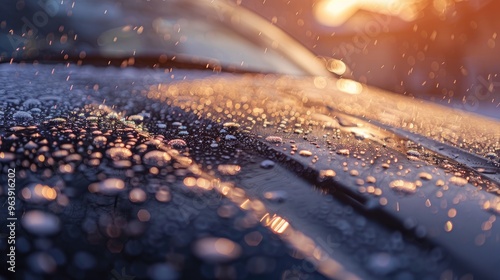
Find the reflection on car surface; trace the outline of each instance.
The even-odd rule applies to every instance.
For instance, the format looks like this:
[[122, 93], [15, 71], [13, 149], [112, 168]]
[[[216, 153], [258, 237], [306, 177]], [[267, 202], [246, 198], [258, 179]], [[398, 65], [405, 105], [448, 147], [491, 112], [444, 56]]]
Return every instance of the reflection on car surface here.
[[[151, 52], [124, 60], [130, 54], [110, 54], [106, 44], [139, 32], [135, 25], [117, 24], [117, 29], [107, 28], [94, 48], [81, 57], [81, 45], [74, 47], [64, 63], [51, 47], [38, 49], [43, 56], [12, 57], [13, 62], [0, 65], [1, 95], [0, 141], [1, 197], [7, 200], [7, 169], [15, 169], [18, 227], [16, 239], [16, 277], [31, 279], [144, 279], [263, 279], [446, 279], [463, 278], [494, 279], [499, 258], [499, 225], [495, 221], [500, 212], [499, 141], [499, 122], [371, 88], [345, 78], [320, 75], [319, 62], [305, 63], [291, 59], [284, 50], [265, 56], [287, 61], [249, 69], [211, 57], [178, 56], [184, 69], [175, 68], [172, 54]], [[192, 6], [226, 11], [244, 16], [249, 13], [218, 0]], [[150, 25], [166, 35], [177, 25], [166, 19], [153, 20]], [[149, 63], [154, 55], [157, 67], [131, 67], [144, 58]], [[278, 74], [284, 64], [298, 70], [292, 75]], [[209, 27], [188, 21], [197, 35]], [[139, 42], [132, 38], [121, 46], [134, 48]], [[117, 59], [119, 67], [98, 65], [103, 58], [106, 64]], [[254, 55], [246, 47], [241, 57]], [[0, 246], [2, 252], [9, 250], [5, 241]], [[240, 44], [243, 39], [237, 35], [234, 44]], [[2, 211], [2, 223], [7, 220], [7, 213]], [[214, 42], [214, 52], [220, 49]]]

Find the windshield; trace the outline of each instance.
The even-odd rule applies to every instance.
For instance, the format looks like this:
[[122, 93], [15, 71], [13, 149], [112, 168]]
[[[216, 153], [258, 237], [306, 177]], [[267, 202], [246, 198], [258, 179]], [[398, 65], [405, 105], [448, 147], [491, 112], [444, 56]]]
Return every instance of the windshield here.
[[322, 64], [304, 48], [296, 43], [284, 33], [242, 8], [220, 1], [170, 1], [101, 1], [67, 2], [61, 1], [3, 3], [2, 12], [0, 46], [1, 61], [20, 60], [74, 59], [81, 60], [98, 57], [105, 59], [123, 59], [126, 65], [133, 64], [139, 58], [151, 58], [160, 63], [175, 62], [198, 64], [215, 69], [298, 75], [328, 75]]

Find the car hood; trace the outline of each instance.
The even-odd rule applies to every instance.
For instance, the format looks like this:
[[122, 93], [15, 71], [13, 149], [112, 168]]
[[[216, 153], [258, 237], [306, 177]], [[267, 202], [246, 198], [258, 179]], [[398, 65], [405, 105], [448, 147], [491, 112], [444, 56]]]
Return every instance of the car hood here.
[[[169, 71], [145, 69], [80, 67], [65, 65], [20, 65], [0, 65], [0, 78], [6, 81], [1, 106], [3, 113], [0, 124], [3, 165], [24, 169], [23, 184], [27, 186], [36, 181], [47, 181], [57, 174], [65, 182], [70, 201], [78, 201], [78, 194], [94, 195], [106, 177], [128, 178], [126, 169], [161, 176], [162, 165], [149, 164], [144, 153], [149, 149], [163, 149], [177, 166], [190, 171], [175, 173], [179, 184], [219, 194], [242, 211], [250, 213], [265, 227], [299, 252], [324, 276], [343, 279], [393, 277], [411, 272], [418, 276], [437, 275], [451, 271], [457, 275], [472, 274], [481, 278], [494, 278], [500, 259], [497, 253], [500, 249], [500, 225], [494, 221], [500, 212], [499, 175], [500, 127], [498, 121], [364, 86], [351, 80], [320, 77], [298, 77], [250, 74], [246, 75], [220, 74], [203, 71]], [[26, 160], [35, 158], [29, 154], [48, 154], [56, 171], [50, 176], [37, 173]], [[395, 232], [400, 233], [408, 246], [401, 250], [379, 246], [383, 239], [390, 240]], [[81, 160], [59, 159], [62, 143], [72, 144]], [[404, 256], [426, 267], [424, 260], [432, 262], [432, 268], [417, 273], [397, 256]], [[366, 232], [377, 231], [374, 245], [353, 237]], [[105, 156], [92, 170], [88, 166], [95, 150]], [[73, 182], [77, 172], [88, 182], [77, 188]], [[21, 195], [27, 209], [31, 209], [30, 200]], [[133, 152], [117, 153], [117, 146]], [[354, 257], [367, 251], [368, 258]], [[135, 141], [125, 141], [133, 132]], [[174, 180], [166, 175], [160, 180]], [[364, 224], [355, 231], [356, 223]], [[114, 133], [124, 134], [113, 138]]]

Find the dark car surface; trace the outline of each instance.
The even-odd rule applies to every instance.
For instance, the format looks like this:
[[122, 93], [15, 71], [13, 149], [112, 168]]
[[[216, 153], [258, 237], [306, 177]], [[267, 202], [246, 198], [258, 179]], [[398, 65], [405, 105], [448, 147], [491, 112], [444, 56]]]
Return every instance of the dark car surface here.
[[[250, 12], [222, 1], [165, 1], [137, 2], [105, 1], [106, 11], [115, 17], [102, 16], [99, 4], [92, 13], [89, 5], [78, 2], [75, 7], [53, 16], [53, 26], [60, 31], [59, 22], [68, 22], [61, 33], [80, 30], [89, 32], [70, 46], [39, 42], [51, 36], [61, 43], [61, 36], [48, 23], [22, 45], [35, 44], [31, 51], [9, 49], [12, 45], [4, 44], [0, 74], [0, 133], [1, 203], [1, 261], [8, 264], [2, 272], [4, 279], [497, 279], [500, 274], [500, 225], [496, 220], [500, 212], [500, 125], [498, 121], [371, 88], [346, 78], [329, 76], [314, 57], [273, 27], [253, 38], [254, 26], [267, 26]], [[174, 48], [203, 33], [209, 25], [227, 41], [235, 57], [230, 59], [206, 36], [202, 51], [194, 47]], [[195, 34], [173, 40], [172, 30], [183, 30], [183, 25]], [[163, 30], [162, 43], [154, 35]], [[16, 240], [13, 255], [9, 241]], [[259, 60], [270, 63], [259, 68]], [[195, 18], [204, 24], [185, 20]], [[95, 29], [81, 27], [94, 24]]]

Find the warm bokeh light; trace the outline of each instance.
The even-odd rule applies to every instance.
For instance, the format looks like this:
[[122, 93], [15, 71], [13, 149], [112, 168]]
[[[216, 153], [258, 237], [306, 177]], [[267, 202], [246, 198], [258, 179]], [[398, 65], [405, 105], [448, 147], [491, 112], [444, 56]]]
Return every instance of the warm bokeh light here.
[[[322, 0], [317, 2], [314, 8], [314, 14], [317, 21], [326, 26], [338, 26], [344, 23], [358, 11], [363, 10], [374, 12], [382, 14], [396, 16], [406, 21], [410, 21], [416, 18], [417, 15], [423, 1], [421, 0], [355, 0], [351, 1], [333, 0]], [[436, 2], [446, 2], [448, 1], [443, 0], [442, 0]]]
[[359, 94], [362, 92], [363, 88], [363, 86], [359, 83], [355, 81], [348, 79], [339, 79], [336, 84], [339, 90], [346, 93], [351, 94]]

